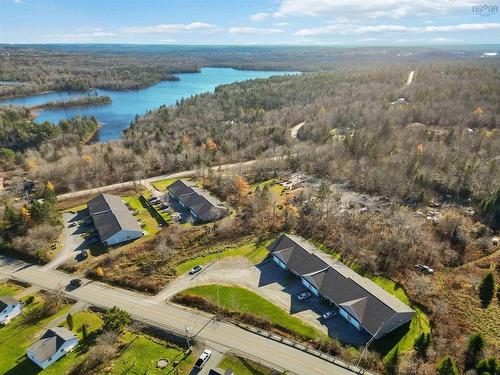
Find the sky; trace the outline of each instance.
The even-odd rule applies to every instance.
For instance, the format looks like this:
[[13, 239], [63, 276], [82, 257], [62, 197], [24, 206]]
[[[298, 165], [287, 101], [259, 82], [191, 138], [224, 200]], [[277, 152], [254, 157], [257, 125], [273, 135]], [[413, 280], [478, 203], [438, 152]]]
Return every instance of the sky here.
[[500, 0], [482, 2], [463, 0], [174, 0], [0, 0], [0, 43], [97, 43], [255, 45], [397, 45], [462, 44], [500, 44]]

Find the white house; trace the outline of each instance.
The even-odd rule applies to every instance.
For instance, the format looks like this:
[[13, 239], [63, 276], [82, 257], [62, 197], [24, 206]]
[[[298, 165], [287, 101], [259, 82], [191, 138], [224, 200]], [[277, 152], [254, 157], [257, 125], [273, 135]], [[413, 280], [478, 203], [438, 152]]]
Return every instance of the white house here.
[[74, 349], [78, 342], [77, 336], [67, 329], [63, 327], [56, 327], [47, 330], [41, 338], [35, 342], [33, 344], [28, 350], [27, 355], [35, 364], [44, 369]]
[[0, 297], [0, 324], [7, 324], [10, 320], [16, 316], [20, 315], [22, 311], [22, 307], [21, 302], [9, 296]]

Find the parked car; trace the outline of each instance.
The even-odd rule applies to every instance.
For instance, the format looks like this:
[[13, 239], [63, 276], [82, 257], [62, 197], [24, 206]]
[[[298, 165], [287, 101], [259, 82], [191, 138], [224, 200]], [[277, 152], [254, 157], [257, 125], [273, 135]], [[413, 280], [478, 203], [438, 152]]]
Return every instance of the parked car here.
[[170, 210], [170, 208], [168, 207], [164, 208], [161, 210], [165, 213], [168, 213]]
[[74, 222], [72, 222], [67, 226], [70, 227], [74, 227], [78, 224], [77, 223], [73, 221]]
[[195, 368], [200, 369], [201, 369], [210, 358], [212, 353], [211, 350], [205, 349], [201, 354], [195, 364]]
[[432, 268], [426, 265], [422, 264], [417, 264], [416, 267], [419, 270], [425, 273], [430, 274], [434, 274], [435, 272]]
[[322, 314], [323, 319], [326, 320], [327, 320], [337, 315], [338, 314], [332, 311], [329, 311]]
[[92, 244], [97, 243], [99, 242], [99, 238], [97, 237], [90, 237], [87, 242], [88, 244]]
[[157, 197], [153, 197], [149, 199], [150, 204], [151, 203], [154, 204], [156, 204], [154, 203], [159, 201], [159, 198]]
[[165, 210], [165, 209], [167, 210], [171, 207], [167, 204], [162, 204], [160, 207], [160, 208]]
[[69, 284], [69, 286], [73, 288], [77, 288], [81, 286], [82, 285], [82, 281], [79, 279], [72, 279]]
[[85, 250], [84, 250], [80, 252], [79, 255], [79, 259], [82, 261], [88, 258], [88, 252]]
[[200, 265], [198, 265], [194, 267], [189, 271], [189, 274], [195, 274], [201, 271], [204, 268]]
[[300, 301], [302, 301], [311, 297], [311, 293], [307, 292], [304, 292], [300, 294], [297, 297], [297, 299]]

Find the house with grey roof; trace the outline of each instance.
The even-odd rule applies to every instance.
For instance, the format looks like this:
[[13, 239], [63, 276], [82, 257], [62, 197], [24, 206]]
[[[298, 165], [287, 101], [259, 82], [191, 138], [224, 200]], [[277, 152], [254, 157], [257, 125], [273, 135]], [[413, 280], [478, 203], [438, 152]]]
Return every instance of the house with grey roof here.
[[102, 243], [109, 245], [113, 245], [139, 238], [143, 235], [143, 231], [135, 218], [120, 197], [109, 194], [100, 194], [88, 202], [87, 206]]
[[12, 297], [8, 296], [0, 296], [0, 325], [7, 324], [10, 320], [16, 316], [20, 315], [22, 311], [22, 305], [20, 301]]
[[56, 327], [47, 330], [40, 339], [34, 342], [32, 346], [28, 350], [27, 355], [35, 364], [44, 369], [74, 349], [74, 348], [78, 343], [78, 338], [73, 332], [63, 327]]
[[282, 268], [289, 271], [300, 278], [303, 285], [315, 295], [332, 303], [338, 307], [339, 314], [359, 330], [364, 330], [374, 338], [378, 338], [408, 322], [413, 318], [414, 310], [370, 280], [360, 275], [342, 263], [334, 260], [301, 237], [288, 234], [283, 234], [267, 247], [275, 262]]
[[169, 194], [171, 198], [177, 200], [180, 204], [182, 206], [189, 210], [194, 221], [203, 222], [208, 222], [218, 220], [226, 216], [230, 212], [221, 201], [206, 191], [197, 187], [193, 182], [179, 179], [168, 187]]

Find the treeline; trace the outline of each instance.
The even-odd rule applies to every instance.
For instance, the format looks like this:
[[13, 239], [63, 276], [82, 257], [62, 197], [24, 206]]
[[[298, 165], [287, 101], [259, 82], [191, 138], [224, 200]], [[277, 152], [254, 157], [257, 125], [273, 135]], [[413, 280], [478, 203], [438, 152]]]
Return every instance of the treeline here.
[[60, 215], [56, 208], [56, 202], [57, 200], [52, 183], [48, 182], [39, 193], [35, 193], [34, 198], [30, 203], [23, 204], [13, 199], [9, 196], [4, 196], [0, 208], [0, 253], [8, 255], [12, 255], [41, 263], [45, 263], [49, 261], [52, 253], [56, 250], [56, 242], [62, 228]]
[[392, 48], [284, 47], [232, 46], [225, 47], [195, 46], [175, 46], [85, 45], [66, 45], [36, 46], [0, 46], [0, 80], [23, 83], [23, 85], [0, 86], [0, 97], [24, 95], [51, 90], [70, 90], [83, 91], [91, 88], [130, 89], [146, 87], [162, 80], [174, 80], [179, 79], [175, 74], [189, 72], [195, 72], [204, 66], [229, 67], [241, 69], [309, 71], [331, 70], [347, 66], [354, 66], [367, 63], [385, 63], [397, 61], [409, 61], [445, 59], [451, 60], [477, 58], [480, 54], [475, 50], [462, 49], [459, 56], [454, 50], [439, 50], [431, 48]]
[[85, 96], [82, 97], [65, 101], [59, 101], [49, 102], [34, 106], [29, 108], [34, 109], [47, 109], [66, 108], [86, 106], [111, 104], [112, 100], [110, 96]]
[[[81, 142], [87, 142], [99, 128], [97, 120], [93, 117], [77, 117], [66, 120], [61, 120], [56, 125], [48, 122], [38, 123], [34, 123], [32, 114], [28, 108], [6, 107], [8, 108], [0, 108], [0, 148], [4, 157], [6, 154], [13, 156], [14, 151], [20, 151], [30, 148], [36, 148], [49, 141], [55, 146], [59, 147], [67, 147], [74, 146]], [[0, 160], [1, 163], [7, 160]]]

